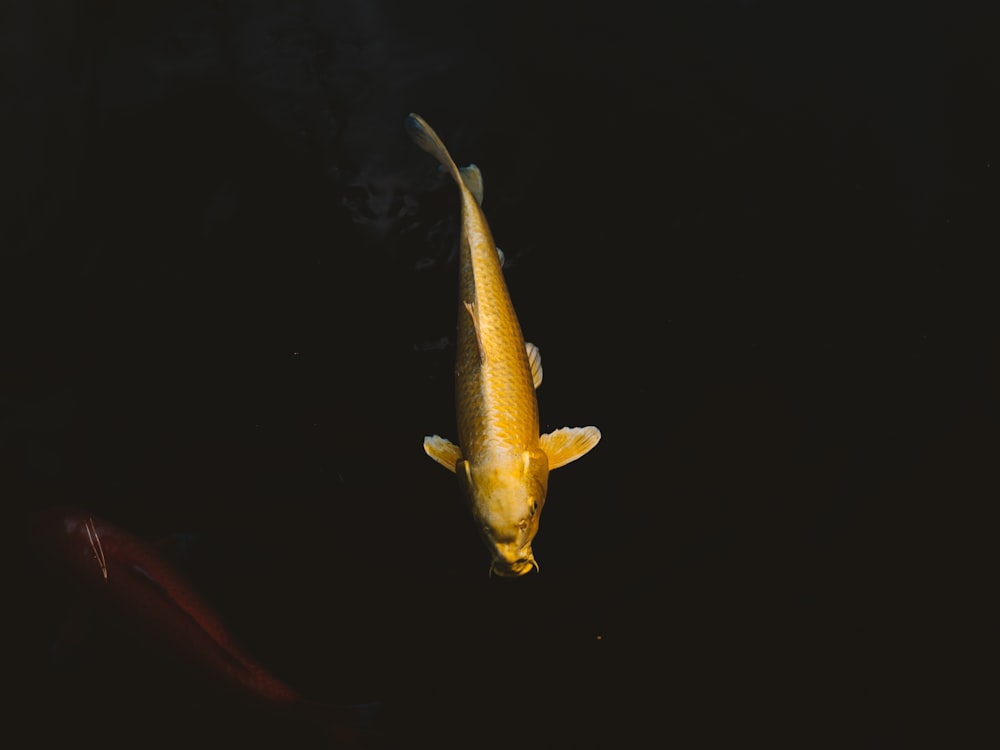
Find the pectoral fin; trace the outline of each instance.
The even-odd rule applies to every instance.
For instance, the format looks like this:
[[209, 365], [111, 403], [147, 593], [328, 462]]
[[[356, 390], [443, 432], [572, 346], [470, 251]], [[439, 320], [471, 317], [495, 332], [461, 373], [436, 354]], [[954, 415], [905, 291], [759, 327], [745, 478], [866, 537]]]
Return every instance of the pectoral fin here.
[[561, 428], [540, 437], [540, 446], [548, 456], [550, 471], [567, 464], [581, 457], [591, 450], [599, 441], [602, 433], [594, 426], [572, 428]]
[[526, 342], [526, 349], [535, 390], [541, 385], [543, 376], [540, 352], [537, 346], [529, 342]]
[[434, 460], [452, 472], [456, 472], [456, 463], [462, 458], [461, 449], [450, 441], [437, 435], [426, 436], [423, 443], [425, 452]]

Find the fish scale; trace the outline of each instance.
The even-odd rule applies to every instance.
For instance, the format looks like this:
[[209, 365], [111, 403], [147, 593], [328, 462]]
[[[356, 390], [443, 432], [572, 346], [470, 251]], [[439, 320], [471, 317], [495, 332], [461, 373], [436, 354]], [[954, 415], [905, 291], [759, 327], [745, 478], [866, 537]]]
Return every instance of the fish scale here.
[[[459, 439], [466, 458], [474, 463], [484, 460], [490, 450], [517, 453], [537, 446], [539, 433], [537, 402], [522, 332], [511, 301], [489, 231], [478, 207], [473, 203], [469, 215], [462, 217], [466, 232], [474, 241], [461, 243], [460, 268], [456, 381], [456, 410], [459, 415]], [[464, 305], [474, 302], [477, 307], [481, 342], [484, 354], [481, 358], [472, 316]]]

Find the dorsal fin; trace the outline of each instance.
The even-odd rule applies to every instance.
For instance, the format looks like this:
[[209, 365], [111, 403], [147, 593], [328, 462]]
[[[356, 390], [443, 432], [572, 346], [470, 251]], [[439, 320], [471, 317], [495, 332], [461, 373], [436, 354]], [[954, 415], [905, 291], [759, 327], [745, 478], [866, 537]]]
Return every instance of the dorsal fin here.
[[472, 321], [481, 363], [486, 362], [486, 353], [482, 341], [479, 317], [478, 306], [477, 302], [468, 302], [462, 302]]

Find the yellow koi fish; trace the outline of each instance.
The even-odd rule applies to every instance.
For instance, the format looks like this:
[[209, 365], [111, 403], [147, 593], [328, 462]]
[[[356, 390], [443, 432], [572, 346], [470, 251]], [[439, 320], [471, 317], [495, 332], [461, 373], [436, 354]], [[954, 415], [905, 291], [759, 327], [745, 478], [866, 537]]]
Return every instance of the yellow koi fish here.
[[531, 548], [546, 497], [549, 472], [583, 456], [597, 444], [601, 436], [597, 427], [564, 428], [539, 436], [539, 419], [535, 389], [543, 382], [539, 350], [525, 341], [501, 271], [502, 260], [480, 206], [483, 191], [481, 174], [475, 165], [459, 169], [436, 133], [420, 116], [410, 113], [404, 127], [419, 147], [436, 158], [453, 177], [461, 192], [462, 224], [459, 268], [459, 303], [457, 332], [456, 399], [459, 446], [435, 434], [424, 439], [425, 453], [456, 474], [463, 493], [492, 556], [491, 572], [503, 576], [519, 576], [538, 566]]

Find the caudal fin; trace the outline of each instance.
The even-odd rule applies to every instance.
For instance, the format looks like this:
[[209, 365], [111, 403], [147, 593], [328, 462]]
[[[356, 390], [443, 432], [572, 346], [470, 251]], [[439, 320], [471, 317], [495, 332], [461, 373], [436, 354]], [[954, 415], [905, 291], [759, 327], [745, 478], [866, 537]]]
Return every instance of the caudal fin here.
[[441, 139], [425, 120], [415, 113], [410, 113], [405, 120], [404, 127], [416, 145], [439, 161], [449, 172], [457, 183], [462, 184], [463, 180], [461, 173]]

